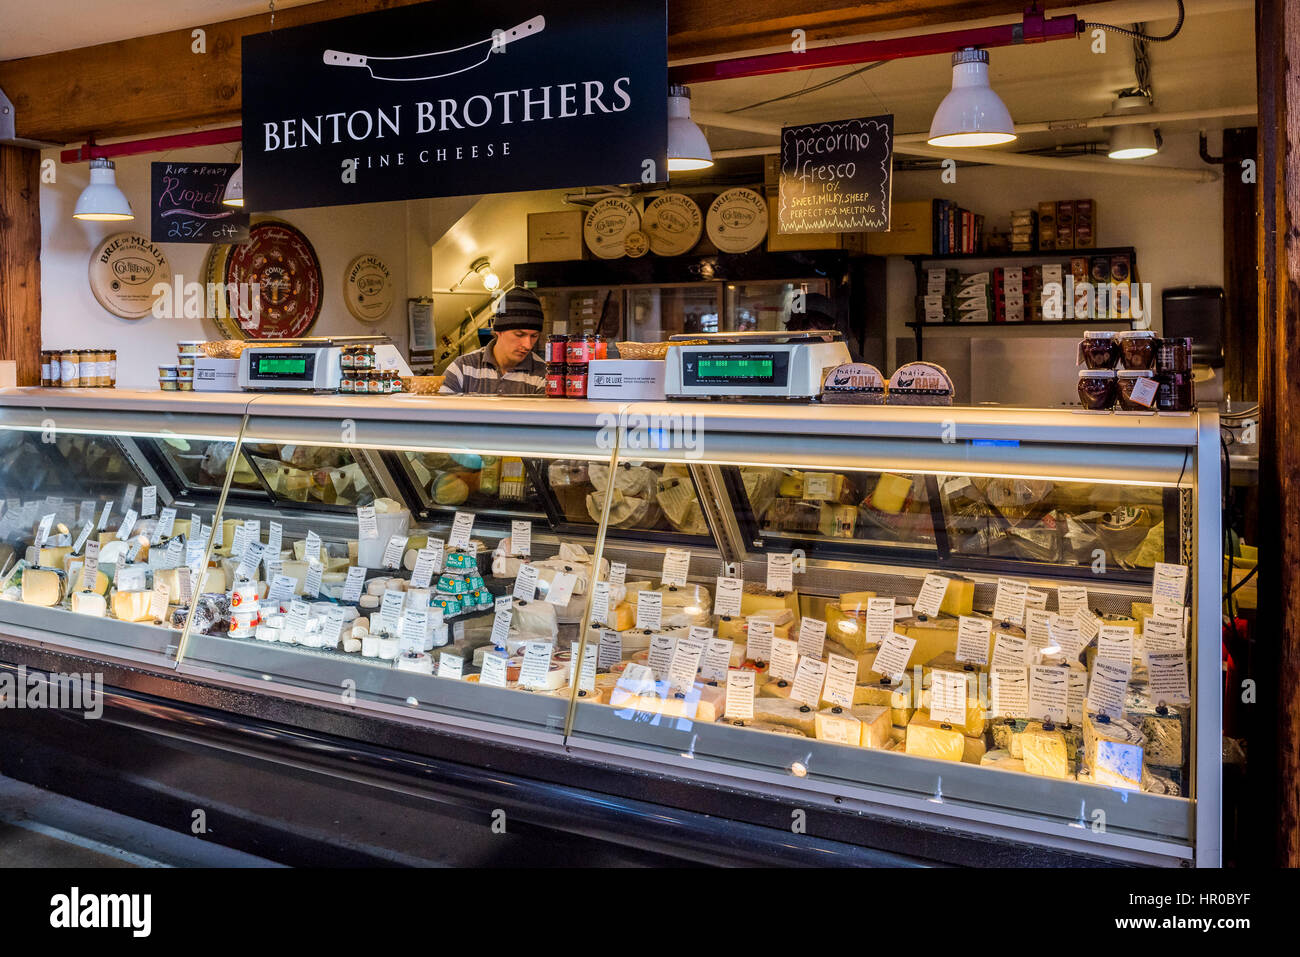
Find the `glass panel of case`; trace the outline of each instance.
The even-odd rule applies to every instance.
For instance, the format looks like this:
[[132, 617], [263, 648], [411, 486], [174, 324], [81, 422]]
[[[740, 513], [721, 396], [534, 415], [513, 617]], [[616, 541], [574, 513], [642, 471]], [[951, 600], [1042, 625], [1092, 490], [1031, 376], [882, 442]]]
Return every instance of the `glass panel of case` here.
[[498, 515], [535, 518], [543, 517], [544, 506], [534, 480], [539, 460], [527, 460], [519, 456], [481, 455], [476, 453], [457, 453], [403, 450], [397, 454], [399, 466], [425, 507], [445, 512], [457, 509], [486, 510]]
[[[666, 536], [700, 538], [710, 533], [689, 468], [679, 463], [662, 463], [625, 460], [614, 471], [614, 489], [609, 508], [609, 529], [616, 535], [636, 537], [640, 533], [662, 533]], [[610, 471], [608, 462], [560, 459], [549, 463], [546, 470], [546, 484], [553, 495], [562, 521], [574, 525], [598, 525], [604, 509]]]

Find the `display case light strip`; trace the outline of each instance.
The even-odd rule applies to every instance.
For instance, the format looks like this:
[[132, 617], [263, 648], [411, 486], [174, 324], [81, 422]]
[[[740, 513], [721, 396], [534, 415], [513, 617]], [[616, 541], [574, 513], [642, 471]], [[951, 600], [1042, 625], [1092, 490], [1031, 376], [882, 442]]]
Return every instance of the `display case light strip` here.
[[[180, 439], [229, 443], [235, 441], [235, 436], [228, 434], [206, 434], [168, 431], [149, 432], [129, 431], [114, 431], [110, 437], [123, 437], [157, 439], [161, 440], [172, 439]], [[24, 425], [5, 425], [0, 426], [0, 430], [44, 433], [49, 431], [56, 435], [89, 435], [99, 437], [107, 437], [103, 429], [58, 426]]]
[[587, 450], [573, 450], [565, 452], [547, 452], [519, 449], [505, 450], [466, 446], [452, 447], [432, 446], [427, 444], [409, 445], [332, 441], [321, 441], [314, 438], [308, 441], [292, 442], [281, 437], [271, 438], [267, 437], [245, 436], [244, 444], [301, 445], [319, 447], [353, 448], [384, 451], [459, 454], [486, 456], [555, 459], [583, 458], [604, 460], [609, 451], [593, 447]]

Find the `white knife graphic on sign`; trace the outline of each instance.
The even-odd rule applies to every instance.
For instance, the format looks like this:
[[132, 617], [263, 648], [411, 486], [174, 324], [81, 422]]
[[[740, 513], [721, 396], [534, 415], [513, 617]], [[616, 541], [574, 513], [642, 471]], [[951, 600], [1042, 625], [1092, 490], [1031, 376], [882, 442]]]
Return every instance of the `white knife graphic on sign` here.
[[367, 69], [373, 79], [403, 82], [440, 79], [468, 71], [486, 63], [493, 53], [503, 52], [506, 45], [522, 38], [542, 32], [545, 26], [545, 18], [540, 15], [526, 21], [511, 29], [495, 31], [485, 39], [451, 49], [399, 57], [376, 57], [326, 50], [323, 55], [324, 64]]

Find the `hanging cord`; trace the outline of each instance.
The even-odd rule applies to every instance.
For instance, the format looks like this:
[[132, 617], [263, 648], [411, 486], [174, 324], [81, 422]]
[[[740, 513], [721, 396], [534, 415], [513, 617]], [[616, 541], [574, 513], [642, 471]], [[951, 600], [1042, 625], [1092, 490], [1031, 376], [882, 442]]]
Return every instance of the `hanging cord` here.
[[1110, 24], [1080, 21], [1080, 29], [1085, 32], [1090, 29], [1096, 28], [1114, 32], [1135, 39], [1144, 39], [1151, 42], [1166, 42], [1173, 39], [1181, 30], [1185, 17], [1185, 13], [1183, 0], [1177, 0], [1178, 14], [1177, 21], [1172, 31], [1165, 35], [1159, 36], [1150, 36], [1135, 30]]
[[[275, 0], [269, 0], [270, 18], [270, 29], [273, 33], [274, 28], [275, 12]], [[1180, 1], [1180, 7], [1181, 5], [1181, 0]]]
[[1148, 39], [1140, 24], [1134, 23], [1134, 29], [1141, 35], [1133, 37], [1134, 69], [1138, 89], [1150, 99], [1153, 94], [1151, 82], [1151, 65], [1148, 47]]

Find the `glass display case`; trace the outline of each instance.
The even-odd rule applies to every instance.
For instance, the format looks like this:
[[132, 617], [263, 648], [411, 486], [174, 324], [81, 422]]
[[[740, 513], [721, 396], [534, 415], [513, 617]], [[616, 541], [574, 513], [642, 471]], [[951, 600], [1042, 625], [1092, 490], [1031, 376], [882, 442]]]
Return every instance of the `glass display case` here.
[[[83, 408], [76, 396], [22, 389], [0, 401], [0, 483], [7, 503], [0, 525], [8, 557], [0, 624], [115, 654], [114, 646], [148, 647], [184, 675], [523, 742], [616, 767], [631, 761], [684, 781], [786, 794], [875, 816], [1136, 863], [1218, 863], [1220, 786], [1218, 447], [1214, 413], [1136, 416], [998, 409], [744, 405], [399, 397], [355, 400], [288, 396], [170, 397], [117, 393], [118, 410]], [[78, 523], [133, 488], [154, 487], [159, 515], [127, 534], [141, 551], [86, 590]]]

